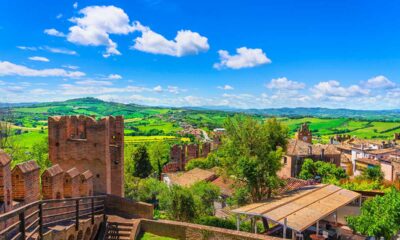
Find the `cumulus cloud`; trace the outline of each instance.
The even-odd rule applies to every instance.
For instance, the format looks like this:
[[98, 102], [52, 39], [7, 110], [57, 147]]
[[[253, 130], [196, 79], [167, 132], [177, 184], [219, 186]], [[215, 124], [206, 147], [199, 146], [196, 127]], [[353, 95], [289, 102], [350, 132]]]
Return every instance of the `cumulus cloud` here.
[[236, 55], [230, 55], [228, 51], [224, 50], [220, 50], [218, 51], [220, 62], [213, 65], [216, 69], [230, 68], [233, 69], [249, 68], [257, 66], [264, 64], [268, 64], [272, 62], [265, 54], [262, 49], [257, 48], [253, 49], [245, 47], [241, 47], [236, 49]]
[[365, 86], [368, 88], [379, 88], [383, 89], [392, 88], [396, 86], [396, 84], [388, 79], [388, 78], [382, 75], [380, 75], [369, 79], [366, 81]]
[[311, 90], [314, 94], [314, 96], [318, 99], [328, 99], [340, 101], [344, 101], [345, 100], [349, 97], [355, 97], [368, 95], [371, 91], [367, 89], [365, 89], [357, 85], [352, 85], [348, 87], [345, 87], [341, 86], [339, 82], [334, 80], [329, 80], [331, 81], [321, 82], [315, 85]]
[[52, 36], [60, 37], [64, 37], [67, 36], [63, 33], [53, 28], [49, 29], [45, 29], [44, 32], [46, 34]]
[[75, 78], [85, 76], [85, 73], [78, 71], [67, 71], [64, 69], [59, 68], [43, 69], [39, 70], [30, 68], [22, 65], [18, 65], [7, 61], [0, 61], [0, 76], [14, 76], [37, 77], [64, 77]]
[[113, 6], [90, 6], [80, 10], [79, 13], [84, 16], [80, 17], [71, 18], [70, 21], [77, 24], [69, 28], [69, 32], [67, 36], [68, 41], [76, 44], [88, 46], [105, 46], [106, 50], [103, 55], [104, 57], [108, 57], [112, 55], [118, 55], [122, 54], [117, 49], [117, 43], [110, 39], [110, 34], [125, 35], [135, 31], [135, 27], [131, 24], [128, 16], [123, 9]]
[[153, 31], [148, 27], [143, 26], [138, 22], [136, 24], [137, 29], [142, 32], [142, 36], [135, 39], [135, 44], [131, 47], [137, 50], [149, 53], [166, 55], [178, 57], [182, 57], [182, 56], [198, 54], [198, 53], [208, 51], [209, 48], [208, 39], [196, 32], [192, 32], [191, 30], [182, 30], [178, 31], [176, 36], [173, 40], [169, 40], [160, 34]]
[[266, 83], [266, 87], [270, 89], [287, 90], [296, 90], [303, 89], [305, 88], [305, 84], [303, 83], [290, 80], [285, 77], [281, 77], [281, 78], [272, 79], [267, 85]]
[[223, 86], [219, 86], [216, 88], [223, 90], [231, 90], [235, 89], [231, 86], [229, 85], [225, 85]]
[[122, 76], [118, 74], [109, 74], [107, 78], [113, 80], [123, 79], [122, 78]]
[[78, 2], [74, 2], [73, 7], [75, 9], [79, 8], [78, 7]]
[[154, 91], [159, 93], [163, 92], [163, 89], [161, 85], [159, 85], [153, 88]]
[[63, 13], [62, 15], [61, 13], [57, 15], [56, 18], [57, 19], [61, 19], [63, 17]]
[[34, 61], [48, 62], [51, 61], [47, 58], [45, 57], [35, 56], [31, 56], [33, 57], [29, 57], [28, 59]]

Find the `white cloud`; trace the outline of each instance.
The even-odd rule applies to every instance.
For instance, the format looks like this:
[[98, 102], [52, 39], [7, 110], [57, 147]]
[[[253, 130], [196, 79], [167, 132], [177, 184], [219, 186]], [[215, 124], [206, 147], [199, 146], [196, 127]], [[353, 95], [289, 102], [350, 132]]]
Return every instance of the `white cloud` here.
[[79, 66], [71, 65], [62, 65], [62, 67], [70, 69], [75, 70], [79, 69]]
[[42, 47], [40, 48], [50, 52], [54, 53], [70, 55], [77, 55], [77, 52], [72, 50], [62, 48], [58, 48], [45, 46], [46, 47]]
[[35, 47], [21, 46], [17, 46], [18, 49], [31, 51], [44, 50], [49, 52], [62, 54], [71, 55], [77, 55], [77, 52], [72, 50], [62, 48], [58, 48], [46, 46]]
[[22, 50], [36, 51], [38, 49], [35, 47], [22, 46], [18, 46], [16, 47]]
[[61, 19], [63, 17], [63, 13], [62, 15], [61, 13], [57, 15], [56, 18], [57, 19]]
[[178, 94], [182, 92], [185, 92], [186, 90], [187, 89], [182, 89], [176, 86], [169, 86], [168, 85], [167, 90], [169, 93]]
[[31, 56], [33, 57], [29, 57], [28, 59], [34, 61], [48, 62], [51, 61], [47, 58], [45, 57], [35, 56]]
[[226, 90], [231, 90], [235, 89], [231, 86], [229, 85], [225, 85], [224, 86], [220, 86], [216, 87], [219, 89]]
[[73, 4], [73, 8], [76, 9], [78, 8], [78, 2], [76, 2]]
[[268, 64], [272, 62], [266, 55], [263, 50], [258, 48], [252, 49], [246, 47], [236, 48], [236, 55], [230, 55], [228, 51], [224, 50], [220, 50], [218, 51], [220, 62], [213, 65], [216, 69], [230, 68], [233, 69], [249, 68], [264, 64]]
[[0, 61], [0, 76], [15, 76], [38, 77], [64, 77], [75, 78], [85, 76], [85, 73], [78, 71], [67, 71], [63, 69], [58, 68], [44, 69], [39, 70], [26, 67], [27, 66], [19, 65], [6, 61]]
[[91, 80], [83, 80], [81, 81], [76, 81], [75, 83], [79, 85], [92, 86], [109, 86], [113, 85], [113, 83], [109, 81], [105, 81]]
[[117, 87], [97, 86], [89, 85], [85, 85], [64, 84], [60, 85], [61, 89], [59, 90], [60, 94], [64, 95], [81, 96], [106, 94], [117, 93], [125, 93], [129, 94], [134, 93], [138, 93], [146, 91], [151, 91], [148, 89], [143, 87], [135, 86], [128, 86], [119, 88]]
[[303, 89], [305, 88], [305, 84], [303, 83], [290, 80], [285, 77], [283, 77], [279, 78], [273, 79], [265, 86], [270, 89], [287, 90], [296, 90]]
[[128, 15], [124, 11], [123, 9], [112, 6], [90, 6], [78, 11], [84, 16], [80, 17], [71, 18], [70, 21], [76, 24], [76, 25], [69, 28], [69, 32], [67, 36], [67, 40], [76, 44], [88, 46], [106, 46], [106, 51], [103, 55], [104, 57], [108, 57], [112, 55], [118, 55], [122, 54], [117, 49], [117, 44], [110, 39], [109, 35], [112, 34], [126, 35], [134, 31], [135, 27], [131, 25]]
[[161, 85], [159, 85], [153, 88], [154, 91], [159, 93], [164, 91], [163, 90], [163, 89]]
[[369, 79], [366, 81], [365, 86], [368, 88], [384, 88], [382, 89], [392, 88], [396, 86], [396, 84], [388, 79], [388, 78], [382, 75], [380, 75]]
[[178, 31], [176, 37], [172, 40], [168, 40], [162, 35], [151, 30], [149, 27], [143, 26], [138, 22], [136, 24], [138, 30], [142, 32], [142, 36], [135, 39], [135, 44], [131, 47], [137, 50], [149, 53], [158, 54], [162, 54], [171, 56], [182, 57], [182, 56], [198, 54], [199, 52], [203, 52], [208, 51], [209, 47], [208, 40], [206, 37], [200, 35], [199, 33], [188, 30], [182, 30]]
[[356, 97], [368, 95], [370, 92], [370, 90], [359, 87], [361, 86], [356, 85], [352, 85], [348, 87], [342, 87], [339, 82], [334, 80], [329, 80], [331, 81], [321, 82], [315, 85], [311, 90], [314, 94], [314, 96], [318, 99], [328, 99], [338, 101], [343, 101], [347, 100], [348, 97]]
[[45, 29], [44, 32], [46, 34], [52, 36], [60, 37], [64, 37], [67, 36], [63, 33], [53, 28], [49, 29]]
[[122, 76], [118, 74], [109, 74], [107, 78], [113, 80], [123, 79], [122, 78]]

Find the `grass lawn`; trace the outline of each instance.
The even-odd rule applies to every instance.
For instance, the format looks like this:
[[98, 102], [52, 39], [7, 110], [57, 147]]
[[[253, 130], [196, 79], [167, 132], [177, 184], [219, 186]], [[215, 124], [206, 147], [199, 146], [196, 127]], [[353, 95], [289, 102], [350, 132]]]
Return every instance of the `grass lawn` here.
[[156, 235], [146, 232], [145, 233], [140, 235], [138, 239], [141, 240], [175, 240], [174, 238], [164, 237]]

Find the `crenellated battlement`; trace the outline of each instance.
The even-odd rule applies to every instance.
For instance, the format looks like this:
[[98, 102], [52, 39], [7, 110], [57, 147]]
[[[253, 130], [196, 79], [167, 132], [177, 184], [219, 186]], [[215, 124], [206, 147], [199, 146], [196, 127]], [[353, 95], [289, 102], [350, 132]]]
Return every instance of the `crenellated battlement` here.
[[122, 116], [110, 116], [99, 119], [89, 116], [77, 115], [79, 116], [56, 116], [48, 118], [49, 158], [53, 164], [59, 164], [64, 170], [75, 166], [81, 173], [89, 169], [93, 175], [94, 192], [112, 194], [119, 196], [124, 196], [123, 166], [124, 154], [124, 120]]

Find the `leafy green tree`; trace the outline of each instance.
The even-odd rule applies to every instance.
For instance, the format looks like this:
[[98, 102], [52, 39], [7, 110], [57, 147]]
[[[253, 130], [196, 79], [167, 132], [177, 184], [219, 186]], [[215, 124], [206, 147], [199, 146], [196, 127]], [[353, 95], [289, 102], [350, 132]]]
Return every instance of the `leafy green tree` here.
[[48, 156], [48, 139], [46, 138], [41, 138], [43, 139], [38, 139], [32, 146], [31, 151], [32, 155], [32, 159], [36, 160], [38, 164], [40, 167], [41, 171], [43, 171], [52, 165], [51, 164], [51, 163]]
[[127, 197], [131, 199], [145, 202], [155, 204], [157, 208], [158, 202], [158, 196], [164, 192], [168, 191], [168, 186], [163, 182], [151, 177], [147, 178], [142, 178], [144, 179], [133, 177], [128, 175], [125, 179], [125, 193]]
[[144, 145], [140, 145], [133, 153], [132, 157], [133, 163], [132, 175], [136, 177], [142, 178], [146, 178], [150, 175], [152, 171], [152, 167], [150, 162], [149, 157], [146, 146]]
[[161, 176], [164, 165], [168, 163], [170, 159], [170, 147], [167, 143], [163, 142], [156, 142], [150, 145], [148, 150], [151, 164], [154, 171], [156, 171], [159, 178], [161, 180]]
[[368, 236], [380, 237], [384, 237], [386, 239], [390, 239], [396, 235], [400, 230], [400, 192], [393, 189], [387, 193], [383, 196], [378, 196], [372, 199], [370, 199], [364, 202], [361, 208], [361, 214], [358, 216], [352, 216], [347, 218], [348, 225], [355, 231]]
[[181, 187], [177, 185], [174, 185], [169, 188], [169, 191], [164, 192], [159, 196], [160, 200], [160, 208], [166, 211], [168, 217], [171, 219], [180, 221], [191, 222], [197, 217], [195, 206], [195, 201], [192, 193], [189, 189]]
[[311, 159], [305, 159], [300, 172], [299, 174], [299, 178], [307, 180], [309, 179], [313, 179], [318, 176], [324, 181], [337, 180], [344, 178], [347, 178], [347, 175], [344, 169], [338, 167], [334, 164], [321, 161], [314, 161]]
[[220, 151], [216, 151], [209, 153], [207, 157], [205, 158], [201, 158], [193, 159], [188, 162], [185, 167], [187, 171], [195, 168], [208, 169], [210, 169], [217, 166], [220, 166], [219, 157], [220, 159], [219, 152]]
[[215, 210], [214, 207], [214, 201], [217, 201], [220, 195], [220, 189], [216, 186], [208, 182], [201, 181], [196, 183], [189, 188], [193, 195], [195, 202], [196, 209], [198, 217], [199, 216], [203, 215], [207, 215], [211, 216], [214, 215]]
[[362, 173], [361, 178], [369, 180], [381, 182], [384, 178], [384, 174], [381, 170], [381, 167], [379, 166], [373, 166], [375, 167], [370, 167], [365, 169]]
[[261, 122], [248, 116], [244, 117], [237, 115], [234, 117], [227, 118], [224, 126], [226, 130], [226, 136], [224, 140], [223, 150], [225, 155], [222, 164], [227, 171], [228, 175], [233, 175], [239, 182], [245, 182], [248, 187], [252, 201], [259, 201], [266, 197], [270, 197], [273, 189], [280, 187], [280, 180], [276, 174], [282, 168], [281, 160], [283, 152], [286, 148], [289, 135], [287, 127], [283, 125], [274, 118], [269, 119]]
[[241, 206], [246, 204], [249, 203], [250, 199], [249, 198], [249, 193], [248, 188], [244, 187], [236, 187], [231, 197], [230, 196], [227, 200], [228, 205], [233, 206]]

